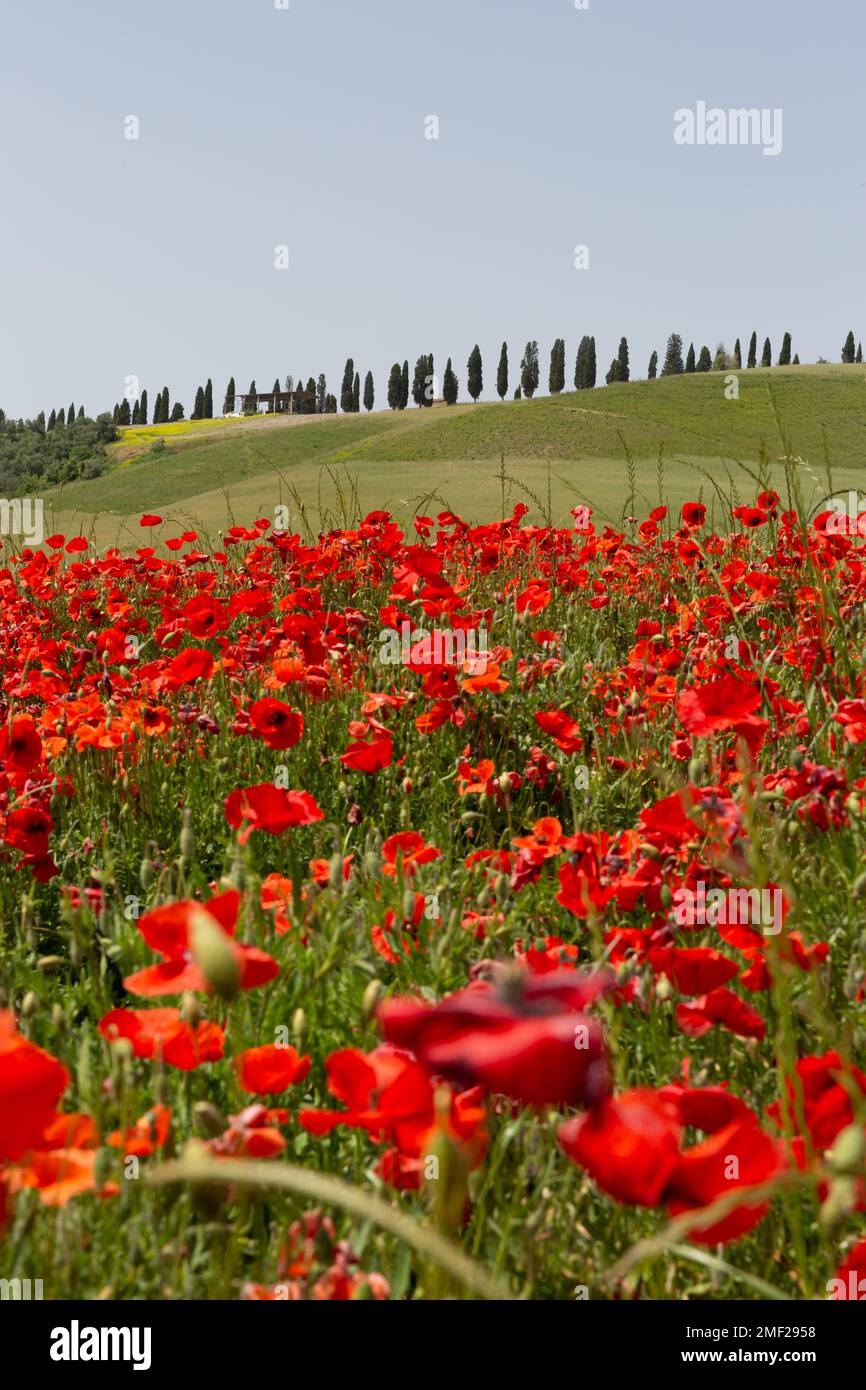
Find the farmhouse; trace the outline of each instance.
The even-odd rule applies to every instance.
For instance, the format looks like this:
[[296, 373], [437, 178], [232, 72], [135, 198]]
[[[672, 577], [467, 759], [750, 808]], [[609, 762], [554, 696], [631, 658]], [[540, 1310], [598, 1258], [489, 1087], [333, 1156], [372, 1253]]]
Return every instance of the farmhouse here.
[[[248, 394], [238, 393], [234, 396], [226, 396], [223, 408], [223, 415], [258, 413], [301, 413], [307, 404], [307, 391], [284, 392], [275, 392]], [[299, 409], [299, 396], [303, 398]]]

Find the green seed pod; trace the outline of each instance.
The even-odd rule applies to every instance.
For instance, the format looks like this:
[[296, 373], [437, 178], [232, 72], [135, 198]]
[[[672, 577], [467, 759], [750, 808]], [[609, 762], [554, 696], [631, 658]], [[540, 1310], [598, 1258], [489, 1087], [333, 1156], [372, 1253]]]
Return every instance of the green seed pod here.
[[35, 992], [29, 991], [23, 998], [21, 1006], [21, 1013], [22, 1017], [27, 1018], [32, 1017], [36, 1012], [39, 1006], [39, 999]]
[[193, 1118], [198, 1133], [205, 1139], [213, 1139], [222, 1134], [228, 1126], [228, 1122], [217, 1107], [209, 1102], [203, 1101], [196, 1103], [193, 1107]]
[[362, 1002], [362, 1016], [364, 1023], [369, 1022], [374, 1015], [385, 993], [385, 989], [381, 981], [375, 978], [366, 986]]
[[187, 864], [191, 863], [194, 859], [196, 846], [195, 837], [190, 824], [190, 811], [184, 810], [183, 823], [179, 839], [181, 859]]
[[237, 958], [230, 939], [211, 915], [200, 909], [192, 909], [189, 937], [192, 953], [208, 984], [219, 997], [228, 1002], [235, 998], [240, 988], [240, 972]]
[[55, 1029], [61, 1034], [66, 1031], [67, 1021], [64, 1009], [59, 1003], [55, 1003], [52, 1008], [52, 1021]]
[[145, 857], [141, 862], [139, 878], [142, 886], [145, 890], [150, 886], [155, 874], [155, 868], [151, 858]]
[[689, 782], [696, 786], [702, 784], [704, 779], [704, 764], [701, 758], [695, 756], [690, 761], [688, 767], [688, 774]]
[[667, 910], [673, 905], [673, 894], [671, 888], [667, 883], [662, 883], [660, 890], [660, 900], [663, 907]]
[[866, 1136], [861, 1126], [854, 1123], [844, 1128], [837, 1137], [829, 1156], [829, 1166], [836, 1172], [843, 1174], [855, 1174], [862, 1169], [866, 1153]]
[[292, 1020], [292, 1034], [299, 1047], [302, 1043], [307, 1030], [306, 1015], [304, 1009], [300, 1007], [295, 1010]]
[[338, 852], [333, 855], [329, 862], [329, 885], [335, 893], [340, 892], [343, 886], [343, 854]]

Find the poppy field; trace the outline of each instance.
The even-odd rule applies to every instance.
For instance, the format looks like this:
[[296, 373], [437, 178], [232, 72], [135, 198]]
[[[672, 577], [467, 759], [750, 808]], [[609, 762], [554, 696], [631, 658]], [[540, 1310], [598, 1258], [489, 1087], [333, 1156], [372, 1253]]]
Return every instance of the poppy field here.
[[385, 510], [315, 537], [263, 518], [229, 528], [215, 544], [147, 513], [137, 549], [98, 549], [65, 533], [0, 557], [0, 1277], [42, 1281], [45, 1298], [188, 1300], [682, 1300], [859, 1298], [866, 1292], [866, 766], [866, 555], [860, 534], [809, 516], [788, 463], [785, 484], [728, 503], [726, 526], [714, 531], [703, 500], [606, 524], [576, 505], [571, 526], [529, 524], [526, 507], [482, 525], [445, 511], [404, 526]]

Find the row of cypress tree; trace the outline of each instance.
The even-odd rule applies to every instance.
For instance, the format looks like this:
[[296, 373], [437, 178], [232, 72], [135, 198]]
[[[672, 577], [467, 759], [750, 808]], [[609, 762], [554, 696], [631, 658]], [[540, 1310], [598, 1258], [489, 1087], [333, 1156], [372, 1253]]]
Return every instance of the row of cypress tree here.
[[[393, 364], [388, 380], [387, 403], [393, 411], [407, 408], [410, 397], [419, 407], [432, 406], [435, 393], [434, 355], [424, 353], [417, 359], [410, 389], [409, 359]], [[740, 338], [729, 356], [720, 343], [713, 355], [705, 344], [697, 355], [692, 342], [684, 357], [682, 337], [674, 332], [668, 337], [661, 376], [743, 367]], [[285, 391], [291, 395], [294, 413], [337, 413], [337, 398], [328, 393], [324, 373], [316, 380], [310, 376], [305, 388], [301, 377], [296, 388], [292, 376], [286, 378]], [[366, 372], [362, 397], [360, 374], [349, 357], [344, 372], [338, 407], [345, 413], [359, 413], [362, 407], [371, 412], [376, 401], [372, 371]], [[573, 381], [575, 389], [594, 389], [598, 377], [595, 336], [583, 335], [577, 349]], [[532, 398], [538, 388], [540, 376], [537, 340], [526, 342], [514, 399]], [[128, 398], [114, 406], [113, 423], [123, 425], [148, 424], [148, 399], [146, 389], [131, 407]], [[565, 388], [566, 340], [557, 337], [551, 350], [548, 379], [549, 394], [560, 394]], [[607, 384], [630, 381], [629, 347], [624, 335], [604, 380]], [[477, 343], [467, 361], [467, 392], [475, 402], [483, 392], [483, 360]], [[154, 425], [184, 419], [184, 407], [177, 401], [171, 409], [167, 386], [157, 396], [153, 417]], [[213, 419], [213, 384], [209, 378], [205, 386], [197, 388], [191, 420]], [[509, 361], [507, 341], [502, 343], [497, 370], [495, 390], [502, 401], [509, 392]], [[458, 402], [459, 380], [448, 357], [443, 378], [441, 395], [448, 406]], [[863, 349], [851, 330], [846, 337], [841, 356], [842, 363], [863, 363]], [[799, 365], [799, 355], [792, 356], [792, 334], [785, 332], [776, 365]], [[51, 411], [45, 428], [63, 427], [76, 418], [74, 403], [67, 410]], [[752, 331], [745, 368], [757, 367], [757, 332]], [[772, 366], [772, 349], [769, 337], [764, 340], [760, 363], [762, 367]], [[648, 380], [658, 377], [658, 353], [653, 351], [648, 365]], [[226, 390], [226, 400], [233, 403], [237, 393], [233, 376]], [[251, 381], [248, 396], [256, 396], [256, 382]], [[278, 378], [274, 384], [274, 394], [283, 394]], [[77, 418], [85, 418], [82, 406]]]

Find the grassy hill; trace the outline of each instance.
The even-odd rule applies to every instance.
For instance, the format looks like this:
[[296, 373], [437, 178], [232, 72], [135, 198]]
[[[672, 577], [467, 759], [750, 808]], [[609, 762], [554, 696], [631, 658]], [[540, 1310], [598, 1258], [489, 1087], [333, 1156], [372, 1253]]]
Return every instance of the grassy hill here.
[[822, 365], [740, 371], [738, 400], [725, 399], [725, 374], [718, 372], [639, 382], [524, 401], [354, 416], [284, 417], [210, 421], [130, 429], [112, 450], [113, 470], [95, 481], [77, 482], [45, 496], [53, 529], [92, 531], [98, 543], [140, 544], [140, 528], [125, 524], [147, 510], [213, 535], [234, 520], [246, 522], [283, 504], [313, 527], [350, 521], [355, 508], [388, 507], [403, 518], [420, 508], [433, 512], [447, 506], [474, 520], [492, 519], [522, 499], [536, 516], [563, 520], [576, 503], [588, 500], [599, 513], [619, 519], [626, 506], [640, 513], [663, 500], [674, 506], [699, 495], [722, 515], [714, 484], [745, 499], [755, 493], [751, 471], [765, 452], [771, 480], [781, 478], [785, 448], [799, 459], [805, 497], [824, 495], [829, 458], [834, 488], [866, 487], [866, 370], [861, 366]]

